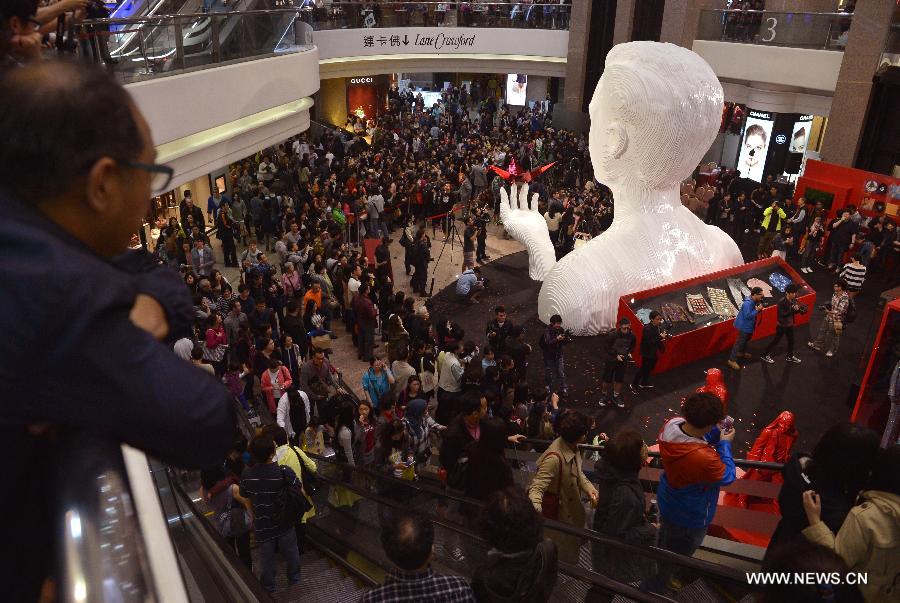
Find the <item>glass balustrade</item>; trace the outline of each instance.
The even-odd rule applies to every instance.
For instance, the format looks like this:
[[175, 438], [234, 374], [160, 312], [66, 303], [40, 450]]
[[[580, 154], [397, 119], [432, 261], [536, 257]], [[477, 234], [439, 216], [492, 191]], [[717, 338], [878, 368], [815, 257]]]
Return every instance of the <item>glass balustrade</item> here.
[[569, 24], [570, 5], [557, 3], [537, 4], [482, 2], [390, 2], [383, 3], [325, 2], [320, 5], [304, 1], [284, 4], [275, 9], [234, 11], [216, 2], [208, 12], [185, 14], [144, 16], [135, 18], [86, 20], [77, 25], [70, 49], [90, 60], [105, 64], [126, 82], [173, 74], [241, 60], [246, 60], [311, 49], [313, 45], [313, 32], [349, 28], [426, 27], [481, 27], [566, 30]]
[[696, 39], [703, 40], [774, 46], [832, 50], [842, 51], [846, 45], [848, 35], [852, 20], [852, 13], [815, 13], [731, 10], [702, 10]]

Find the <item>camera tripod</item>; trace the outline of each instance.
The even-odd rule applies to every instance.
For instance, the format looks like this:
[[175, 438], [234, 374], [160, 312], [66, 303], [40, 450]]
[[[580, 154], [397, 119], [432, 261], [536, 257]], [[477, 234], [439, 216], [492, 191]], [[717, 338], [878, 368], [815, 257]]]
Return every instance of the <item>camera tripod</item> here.
[[456, 224], [456, 220], [451, 210], [447, 215], [448, 226], [447, 227], [447, 233], [441, 250], [436, 260], [432, 269], [432, 273], [428, 293], [428, 297], [432, 297], [435, 281], [435, 273], [449, 242], [451, 248], [450, 257], [451, 265], [453, 262], [453, 255], [455, 248], [455, 241], [459, 241], [461, 250], [463, 247], [463, 243], [458, 231]]

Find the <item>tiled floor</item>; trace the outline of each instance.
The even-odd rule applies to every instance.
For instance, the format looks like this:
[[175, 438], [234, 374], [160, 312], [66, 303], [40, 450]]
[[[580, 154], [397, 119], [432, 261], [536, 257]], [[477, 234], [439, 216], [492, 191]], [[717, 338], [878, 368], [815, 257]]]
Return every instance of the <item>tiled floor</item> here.
[[[428, 279], [429, 287], [433, 277], [435, 294], [456, 280], [461, 269], [462, 259], [462, 250], [458, 240], [452, 246], [448, 243], [445, 248], [442, 234], [439, 230], [432, 240], [432, 255], [435, 261], [430, 265], [432, 272]], [[362, 395], [361, 378], [368, 367], [367, 363], [359, 361], [350, 336], [340, 323], [335, 331], [339, 338], [333, 342], [332, 361], [335, 366], [342, 369], [345, 382], [353, 388], [358, 395]], [[523, 250], [523, 246], [514, 240], [505, 238], [502, 227], [491, 224], [489, 228], [486, 249], [492, 260]], [[404, 248], [399, 244], [400, 230], [395, 230], [391, 247], [392, 262], [397, 283], [395, 290], [410, 291], [410, 277], [405, 274], [404, 265]], [[216, 261], [215, 267], [221, 270], [228, 280], [235, 288], [240, 281], [238, 268], [225, 268], [221, 262], [223, 256], [220, 241], [213, 237], [212, 244]], [[242, 252], [244, 248], [239, 246], [238, 253]]]

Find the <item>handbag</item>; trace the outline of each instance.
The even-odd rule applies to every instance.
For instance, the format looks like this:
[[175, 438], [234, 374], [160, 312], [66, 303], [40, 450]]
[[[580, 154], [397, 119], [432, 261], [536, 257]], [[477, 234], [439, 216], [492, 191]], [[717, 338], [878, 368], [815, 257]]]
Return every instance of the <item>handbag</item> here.
[[420, 358], [420, 374], [422, 390], [423, 393], [429, 393], [435, 389], [436, 385], [436, 379], [433, 372], [424, 370], [424, 358]]
[[233, 494], [230, 485], [227, 490], [228, 497], [228, 501], [224, 510], [216, 516], [216, 526], [220, 534], [226, 538], [235, 538], [243, 535], [250, 531], [252, 527], [252, 515], [246, 508], [234, 504]]
[[285, 474], [285, 467], [281, 465], [280, 469], [282, 476], [282, 489], [279, 495], [281, 502], [281, 513], [279, 519], [279, 525], [284, 526], [289, 526], [298, 523], [307, 512], [313, 507], [304, 494], [302, 488], [293, 486], [289, 483]]
[[226, 345], [219, 345], [215, 348], [211, 349], [204, 342], [202, 345], [203, 359], [213, 363], [220, 362], [224, 358], [226, 351]]
[[559, 468], [556, 492], [545, 492], [542, 499], [542, 515], [546, 518], [556, 520], [559, 518], [561, 483], [561, 478], [564, 467], [563, 459], [559, 453], [555, 452], [551, 452], [547, 454], [548, 457], [552, 455], [557, 457], [559, 461]]

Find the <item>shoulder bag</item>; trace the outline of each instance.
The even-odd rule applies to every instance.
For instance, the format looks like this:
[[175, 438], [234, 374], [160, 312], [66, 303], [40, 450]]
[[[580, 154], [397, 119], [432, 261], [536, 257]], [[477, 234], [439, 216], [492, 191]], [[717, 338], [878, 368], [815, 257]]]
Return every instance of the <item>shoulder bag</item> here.
[[294, 486], [289, 482], [285, 472], [286, 467], [282, 466], [280, 468], [282, 476], [282, 489], [279, 496], [281, 503], [281, 514], [279, 518], [279, 525], [284, 526], [291, 526], [301, 521], [302, 517], [313, 507], [307, 499], [303, 492], [302, 488]]
[[545, 459], [551, 456], [557, 457], [559, 464], [559, 469], [557, 479], [557, 487], [555, 492], [547, 491], [543, 494], [542, 503], [542, 515], [546, 518], [556, 520], [559, 518], [560, 499], [561, 489], [561, 481], [562, 475], [565, 465], [560, 454], [556, 452], [548, 452]]

